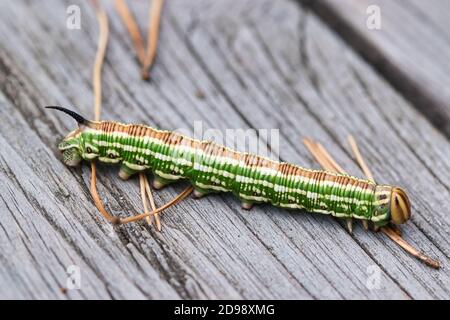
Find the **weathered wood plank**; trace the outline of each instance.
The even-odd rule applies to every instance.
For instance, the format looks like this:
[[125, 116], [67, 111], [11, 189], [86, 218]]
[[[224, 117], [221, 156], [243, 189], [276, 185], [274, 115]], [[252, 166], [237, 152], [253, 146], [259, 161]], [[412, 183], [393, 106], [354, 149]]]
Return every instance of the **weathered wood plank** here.
[[[92, 8], [82, 2], [82, 30], [76, 31], [65, 30], [65, 9], [68, 3], [47, 1], [43, 2], [1, 4], [0, 17], [6, 27], [0, 30], [0, 41], [6, 45], [0, 52], [0, 115], [1, 175], [6, 184], [2, 188], [2, 214], [0, 236], [4, 246], [0, 279], [8, 284], [0, 293], [2, 297], [64, 297], [57, 288], [65, 285], [65, 268], [73, 263], [80, 266], [83, 279], [82, 290], [69, 290], [67, 298], [415, 298], [448, 297], [450, 289], [447, 275], [449, 219], [445, 215], [450, 186], [436, 173], [449, 167], [449, 144], [441, 135], [314, 16], [291, 2], [216, 1], [168, 1], [164, 12], [160, 48], [150, 84], [141, 81], [129, 39], [115, 12], [108, 6], [111, 23], [111, 36], [104, 72], [104, 118], [130, 122], [142, 122], [169, 129], [192, 129], [195, 120], [202, 120], [204, 128], [280, 128], [280, 152], [283, 159], [309, 166], [315, 165], [299, 141], [302, 136], [312, 136], [326, 143], [342, 164], [352, 172], [357, 170], [346, 152], [343, 140], [348, 132], [357, 134], [371, 166], [380, 179], [405, 185], [414, 199], [415, 217], [405, 228], [406, 237], [443, 261], [444, 270], [430, 270], [405, 254], [381, 236], [357, 228], [353, 237], [336, 221], [327, 217], [293, 212], [262, 206], [249, 213], [240, 211], [238, 202], [229, 195], [212, 196], [199, 201], [189, 199], [166, 213], [163, 233], [158, 233], [142, 224], [113, 228], [104, 222], [92, 205], [88, 189], [89, 168], [70, 170], [60, 163], [56, 143], [74, 124], [69, 118], [42, 110], [41, 105], [51, 104], [74, 105], [87, 116], [92, 113], [91, 66], [95, 52], [97, 28]], [[110, 210], [117, 214], [141, 210], [136, 183], [120, 181], [116, 176], [117, 170], [101, 167], [99, 189]], [[381, 267], [381, 289], [367, 289], [367, 267]], [[175, 186], [155, 194], [159, 204], [168, 201], [182, 186]], [[138, 12], [143, 3], [133, 3], [132, 8]], [[145, 15], [139, 14], [140, 25], [145, 25]], [[16, 29], [22, 30], [14, 38], [9, 35]]]
[[[274, 100], [258, 103], [259, 108], [272, 116], [256, 122], [256, 116], [251, 108], [252, 101], [244, 105], [241, 100], [235, 105], [240, 105], [243, 113], [258, 127], [265, 124], [273, 118], [278, 119], [287, 139], [293, 136], [292, 145], [298, 145], [296, 130], [301, 129], [322, 136], [317, 128], [312, 130], [307, 126], [313, 121], [321, 119], [317, 125], [330, 132], [329, 145], [343, 140], [350, 131], [368, 141], [360, 141], [368, 148], [383, 143], [382, 151], [390, 158], [380, 157], [380, 148], [376, 148], [373, 154], [367, 154], [378, 161], [378, 172], [398, 183], [411, 187], [434, 186], [435, 174], [426, 173], [427, 169], [417, 171], [422, 160], [410, 158], [419, 143], [422, 149], [429, 149], [428, 143], [421, 143], [424, 132], [433, 132], [433, 143], [444, 161], [448, 160], [449, 149], [446, 140], [414, 111], [407, 108], [405, 102], [367, 67], [348, 50], [343, 50], [342, 43], [334, 39], [333, 34], [323, 31], [321, 24], [309, 16], [299, 23], [304, 33], [298, 34], [298, 25], [290, 20], [295, 18], [301, 19], [299, 12], [275, 5], [269, 10], [267, 6], [262, 7], [259, 14], [254, 9], [255, 18], [242, 26], [242, 16], [235, 15], [237, 21], [225, 21], [216, 28], [203, 21], [198, 23], [199, 29], [193, 36], [200, 32], [210, 33], [210, 39], [202, 41], [198, 46], [202, 61], [209, 61], [214, 74], [221, 78], [217, 82], [226, 83], [235, 96], [242, 98], [249, 95], [248, 87], [256, 86]], [[426, 235], [433, 236], [442, 232], [440, 226], [434, 229], [432, 225], [448, 224], [448, 218], [443, 214], [438, 217], [440, 209], [427, 227], [422, 222], [419, 227], [426, 230]], [[273, 28], [273, 21], [261, 19], [267, 15], [267, 9], [274, 17], [279, 17], [277, 28]], [[426, 202], [447, 207], [444, 196], [438, 200], [427, 198]], [[230, 63], [237, 76], [235, 81], [223, 81], [229, 73]], [[439, 240], [441, 249], [448, 255], [446, 237], [443, 233]], [[395, 126], [400, 122], [410, 123], [404, 132], [398, 133]], [[425, 130], [416, 135], [408, 129], [413, 125]], [[428, 219], [429, 206], [418, 207], [418, 212], [427, 212], [424, 216]], [[224, 39], [215, 51], [213, 46], [203, 47], [205, 43], [216, 43]], [[438, 186], [436, 193], [448, 191], [448, 186]], [[413, 198], [419, 197], [418, 193], [426, 196], [426, 187], [423, 191], [413, 192]], [[411, 289], [407, 274], [401, 283]], [[405, 142], [401, 139], [408, 139], [410, 151], [405, 153]], [[279, 106], [281, 115], [274, 114], [274, 105]], [[433, 281], [429, 271], [425, 271], [422, 275]], [[406, 169], [399, 180], [400, 166]], [[300, 101], [304, 106], [301, 110], [295, 109]], [[215, 36], [225, 32], [227, 36], [222, 38]], [[334, 132], [340, 132], [340, 138], [334, 138]], [[237, 85], [239, 79], [244, 82], [244, 86]], [[383, 145], [392, 141], [392, 148]], [[209, 13], [207, 21], [214, 21]], [[263, 44], [256, 42], [258, 35]], [[214, 58], [214, 51], [218, 52], [218, 58]], [[419, 176], [409, 174], [415, 170]], [[288, 160], [300, 162], [300, 158]], [[420, 155], [429, 162], [430, 158]], [[388, 270], [396, 269], [393, 264]], [[408, 234], [418, 234], [410, 230]], [[399, 139], [398, 134], [406, 136]], [[220, 54], [220, 48], [226, 53]], [[223, 63], [221, 57], [227, 57]], [[349, 163], [346, 158], [342, 163]], [[405, 271], [400, 268], [400, 275]], [[372, 253], [372, 245], [368, 250]], [[217, 15], [222, 11], [218, 8]]]
[[[450, 67], [448, 62], [450, 58], [450, 38], [448, 13], [450, 9], [450, 2], [443, 0], [433, 0], [429, 1], [411, 0], [406, 1], [396, 0], [345, 0], [341, 1], [329, 0], [314, 1], [306, 0], [304, 2], [313, 8], [332, 28], [336, 30], [371, 63], [424, 114], [439, 128], [443, 130], [450, 137], [450, 91], [447, 86], [450, 81]], [[369, 29], [366, 24], [369, 14], [373, 14], [372, 10], [366, 11], [369, 6], [378, 6], [380, 13], [381, 29]]]

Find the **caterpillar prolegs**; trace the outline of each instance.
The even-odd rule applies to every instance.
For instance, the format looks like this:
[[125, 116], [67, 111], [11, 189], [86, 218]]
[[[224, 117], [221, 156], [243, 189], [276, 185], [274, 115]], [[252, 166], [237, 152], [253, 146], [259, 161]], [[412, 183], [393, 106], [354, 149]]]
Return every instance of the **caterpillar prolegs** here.
[[260, 156], [234, 151], [209, 141], [199, 141], [171, 131], [164, 131], [138, 124], [124, 124], [108, 121], [89, 121], [72, 111], [59, 107], [49, 107], [67, 113], [77, 121], [80, 126], [65, 137], [58, 147], [62, 151], [64, 163], [69, 166], [76, 166], [83, 160], [97, 160], [104, 163], [120, 164], [119, 176], [125, 180], [135, 173], [152, 170], [155, 176], [154, 187], [158, 188], [181, 179], [188, 179], [193, 185], [197, 198], [212, 192], [232, 192], [240, 199], [244, 208], [249, 209], [254, 203], [269, 203], [275, 206], [292, 209], [304, 209], [311, 212], [327, 214], [340, 218], [351, 218], [372, 222], [378, 227], [391, 223], [402, 224], [411, 217], [411, 206], [408, 198], [402, 189], [387, 185], [378, 185], [374, 181], [361, 179], [344, 174], [320, 170], [309, 170], [293, 164], [274, 161]]

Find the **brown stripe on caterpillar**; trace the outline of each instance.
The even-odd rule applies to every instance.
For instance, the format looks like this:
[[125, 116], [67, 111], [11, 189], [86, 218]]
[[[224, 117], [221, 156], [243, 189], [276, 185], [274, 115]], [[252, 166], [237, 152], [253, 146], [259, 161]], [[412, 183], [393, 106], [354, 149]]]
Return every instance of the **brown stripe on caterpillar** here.
[[[137, 137], [149, 136], [171, 146], [179, 145], [181, 141], [185, 140], [190, 142], [192, 148], [197, 149], [199, 148], [211, 155], [218, 155], [225, 154], [225, 156], [238, 161], [246, 161], [245, 154], [225, 147], [212, 142], [208, 142], [206, 147], [205, 142], [186, 137], [174, 132], [160, 130], [156, 130], [144, 125], [127, 125], [111, 121], [94, 122], [95, 127], [108, 133], [121, 132]], [[355, 184], [364, 189], [369, 189], [373, 188], [370, 184], [363, 180], [355, 177], [345, 176], [341, 176], [332, 172], [328, 172], [320, 181], [328, 181], [346, 185], [350, 183], [355, 186]], [[266, 168], [278, 171], [282, 164], [267, 158], [255, 155], [253, 159], [259, 168]], [[292, 167], [296, 170], [289, 170], [291, 175], [303, 177], [310, 180], [312, 179], [316, 180], [318, 170], [307, 170], [291, 164], [285, 164]], [[254, 160], [256, 158], [259, 160]]]

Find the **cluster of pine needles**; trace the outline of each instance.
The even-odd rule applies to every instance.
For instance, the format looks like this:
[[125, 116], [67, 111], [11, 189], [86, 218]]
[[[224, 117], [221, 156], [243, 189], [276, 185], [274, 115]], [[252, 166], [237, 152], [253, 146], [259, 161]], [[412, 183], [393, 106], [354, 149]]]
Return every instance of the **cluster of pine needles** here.
[[[160, 20], [164, 0], [154, 0], [150, 6], [149, 17], [149, 24], [147, 49], [145, 50], [142, 38], [136, 22], [127, 5], [125, 0], [115, 0], [115, 7], [128, 31], [133, 41], [137, 58], [141, 66], [141, 76], [144, 80], [148, 80], [150, 76], [150, 70], [155, 60], [158, 39]], [[157, 209], [147, 176], [144, 172], [139, 174], [141, 199], [143, 204], [144, 213], [122, 219], [111, 215], [105, 208], [98, 194], [96, 183], [97, 179], [96, 172], [96, 164], [94, 160], [91, 163], [91, 186], [90, 191], [96, 206], [105, 219], [114, 224], [124, 224], [140, 220], [145, 218], [149, 225], [155, 224], [158, 231], [161, 231], [161, 224], [159, 215], [162, 211], [179, 202], [189, 195], [193, 191], [193, 187], [190, 186], [172, 200]], [[102, 102], [102, 69], [107, 47], [109, 33], [108, 18], [106, 13], [97, 1], [92, 1], [95, 9], [99, 27], [99, 35], [96, 55], [93, 70], [94, 116], [95, 121], [100, 121]], [[148, 204], [150, 204], [151, 210], [149, 210]]]

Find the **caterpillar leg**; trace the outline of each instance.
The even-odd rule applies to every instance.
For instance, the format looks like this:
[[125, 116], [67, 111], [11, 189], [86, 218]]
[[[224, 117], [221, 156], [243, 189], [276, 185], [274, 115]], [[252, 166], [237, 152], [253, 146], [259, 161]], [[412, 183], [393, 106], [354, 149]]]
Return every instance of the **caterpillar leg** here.
[[138, 172], [130, 168], [124, 164], [122, 164], [119, 171], [119, 177], [123, 180], [127, 180], [133, 175]]
[[362, 223], [365, 230], [368, 230], [369, 228], [369, 224], [367, 220], [363, 220]]
[[177, 180], [170, 180], [162, 177], [155, 173], [154, 176], [152, 183], [153, 188], [157, 190], [161, 190], [161, 189], [175, 181]]
[[152, 187], [157, 190], [160, 190], [164, 188], [168, 183], [166, 183], [159, 179], [155, 177], [152, 182]]
[[195, 186], [193, 192], [193, 196], [195, 199], [199, 199], [205, 196], [211, 192], [209, 192], [203, 189], [196, 187]]
[[354, 233], [353, 232], [353, 219], [351, 218], [347, 219], [346, 218], [347, 228], [350, 234]]
[[254, 204], [250, 202], [242, 200], [241, 201], [241, 207], [246, 210], [251, 210]]

